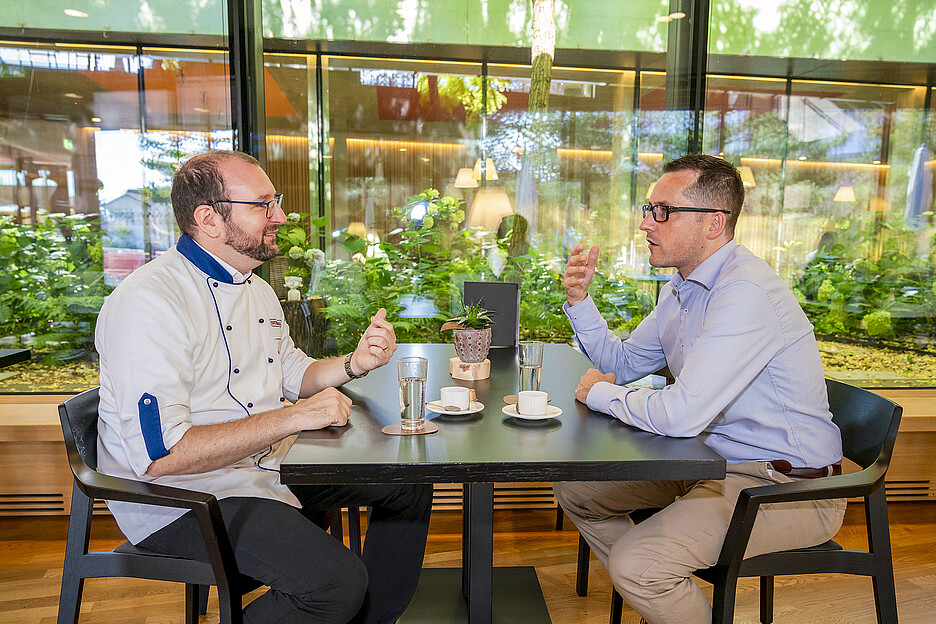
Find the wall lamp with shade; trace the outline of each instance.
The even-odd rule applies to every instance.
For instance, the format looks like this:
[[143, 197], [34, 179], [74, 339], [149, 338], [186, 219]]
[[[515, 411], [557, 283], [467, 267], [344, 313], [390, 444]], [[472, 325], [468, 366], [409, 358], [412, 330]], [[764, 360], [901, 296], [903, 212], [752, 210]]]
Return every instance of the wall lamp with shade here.
[[[484, 171], [484, 180], [499, 180], [498, 175], [494, 164], [492, 158], [486, 158], [483, 165]], [[472, 178], [476, 180], [481, 180], [482, 174], [482, 161], [479, 157], [475, 164], [472, 173]]]
[[482, 187], [476, 193], [468, 214], [467, 227], [478, 227], [490, 231], [495, 231], [498, 227], [502, 218], [513, 213], [513, 209], [509, 198], [505, 190], [499, 187]]
[[833, 202], [855, 202], [856, 198], [853, 186], [840, 186], [837, 191], [833, 199]]
[[738, 169], [744, 187], [747, 188], [756, 187], [755, 181], [751, 167], [747, 166], [739, 166]]
[[648, 188], [646, 195], [646, 198], [648, 201], [655, 187], [656, 183], [657, 182], [651, 182]]
[[455, 188], [473, 188], [478, 187], [478, 181], [473, 176], [473, 172], [472, 168], [466, 168], [459, 168], [454, 184]]

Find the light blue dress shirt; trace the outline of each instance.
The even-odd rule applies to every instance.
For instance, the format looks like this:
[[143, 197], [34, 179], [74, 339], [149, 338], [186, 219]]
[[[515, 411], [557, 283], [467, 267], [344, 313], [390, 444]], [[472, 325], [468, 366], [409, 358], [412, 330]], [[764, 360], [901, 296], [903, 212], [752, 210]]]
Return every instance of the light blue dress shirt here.
[[588, 406], [643, 430], [672, 437], [698, 436], [730, 463], [784, 459], [797, 467], [824, 467], [842, 459], [841, 434], [831, 418], [821, 362], [812, 327], [788, 287], [765, 262], [732, 240], [702, 262], [685, 280], [677, 273], [661, 291], [658, 304], [623, 343], [611, 332], [590, 297], [574, 306], [564, 305], [581, 348], [599, 370], [616, 374], [617, 385], [632, 382], [667, 365], [677, 381], [661, 390], [645, 388], [632, 389], [605, 382], [596, 383], [587, 395]]

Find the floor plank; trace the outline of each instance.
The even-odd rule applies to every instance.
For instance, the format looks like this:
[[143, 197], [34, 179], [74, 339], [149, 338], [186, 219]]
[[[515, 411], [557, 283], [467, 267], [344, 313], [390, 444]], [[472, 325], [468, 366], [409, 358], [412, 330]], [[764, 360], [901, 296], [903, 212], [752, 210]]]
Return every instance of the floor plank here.
[[[574, 590], [578, 534], [567, 520], [563, 531], [554, 530], [555, 512], [547, 510], [498, 511], [495, 515], [495, 564], [502, 566], [534, 565], [554, 624], [604, 624], [608, 617], [610, 583], [603, 567], [592, 557], [588, 597], [578, 597]], [[0, 623], [55, 623], [67, 519], [51, 518], [0, 518]], [[892, 544], [901, 624], [921, 624], [933, 621], [936, 608], [936, 503], [898, 503], [890, 505]], [[871, 582], [866, 578], [835, 575], [777, 578], [775, 599], [777, 624], [872, 624], [875, 620]], [[125, 579], [93, 579], [86, 582], [81, 611], [81, 624], [173, 624], [183, 622], [181, 584]], [[459, 567], [461, 560], [461, 516], [453, 511], [434, 514], [425, 563], [427, 567]], [[738, 588], [737, 624], [757, 623], [758, 600], [756, 579], [743, 580]], [[864, 546], [862, 506], [852, 505], [837, 540], [848, 548]], [[111, 519], [96, 518], [91, 548], [110, 549], [124, 540]], [[208, 615], [201, 619], [202, 624], [218, 622], [217, 602], [213, 598]], [[625, 609], [624, 624], [635, 623], [639, 618], [633, 610]]]

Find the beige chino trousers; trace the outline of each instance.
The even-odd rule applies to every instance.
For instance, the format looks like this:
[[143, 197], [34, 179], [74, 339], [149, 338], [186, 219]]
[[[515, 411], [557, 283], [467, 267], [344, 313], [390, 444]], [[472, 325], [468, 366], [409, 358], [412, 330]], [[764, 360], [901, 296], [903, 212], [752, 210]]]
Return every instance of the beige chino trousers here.
[[[614, 585], [626, 602], [650, 624], [710, 624], [712, 616], [710, 604], [698, 585], [690, 578], [693, 571], [713, 566], [717, 561], [739, 492], [746, 488], [796, 480], [774, 471], [767, 462], [728, 464], [726, 479], [721, 480], [592, 482], [563, 482], [554, 484], [554, 491], [559, 502], [609, 573]], [[843, 523], [846, 499], [765, 505], [759, 510], [746, 553], [747, 557], [787, 549], [813, 546], [831, 539]], [[662, 508], [660, 512], [635, 526], [628, 514], [635, 509]]]

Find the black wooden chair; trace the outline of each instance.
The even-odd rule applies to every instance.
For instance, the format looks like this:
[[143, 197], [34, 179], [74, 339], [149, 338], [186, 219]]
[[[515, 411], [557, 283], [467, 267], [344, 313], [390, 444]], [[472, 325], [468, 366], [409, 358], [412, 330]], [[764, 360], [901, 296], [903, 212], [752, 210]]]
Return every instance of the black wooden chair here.
[[492, 347], [516, 347], [519, 341], [519, 314], [520, 298], [519, 285], [511, 282], [464, 282], [464, 305], [473, 305], [481, 302], [482, 307], [494, 312], [494, 324], [492, 328]]
[[[833, 573], [871, 576], [878, 624], [896, 624], [898, 620], [895, 584], [891, 554], [884, 482], [897, 435], [902, 412], [901, 406], [871, 392], [832, 380], [826, 380], [833, 420], [841, 430], [845, 457], [857, 464], [862, 469], [855, 473], [745, 489], [740, 493], [717, 564], [712, 568], [697, 571], [696, 575], [714, 585], [712, 624], [726, 624], [733, 621], [737, 581], [739, 577], [760, 577], [760, 621], [765, 624], [773, 622], [774, 576]], [[770, 553], [748, 558], [743, 558], [759, 506], [774, 503], [854, 497], [864, 498], [868, 550], [846, 550], [832, 540], [813, 547]], [[612, 599], [611, 624], [621, 623], [623, 600], [615, 590]]]
[[[242, 623], [241, 589], [245, 580], [238, 572], [231, 547], [216, 498], [209, 494], [110, 476], [97, 472], [98, 406], [98, 389], [94, 388], [65, 401], [58, 406], [69, 463], [74, 476], [74, 483], [57, 624], [77, 624], [84, 578], [128, 577], [185, 583], [185, 615], [187, 624], [194, 624], [198, 619], [198, 586], [217, 585], [222, 623]], [[165, 555], [140, 548], [127, 542], [108, 552], [88, 552], [93, 499], [123, 501], [194, 510], [204, 539], [210, 563]]]

